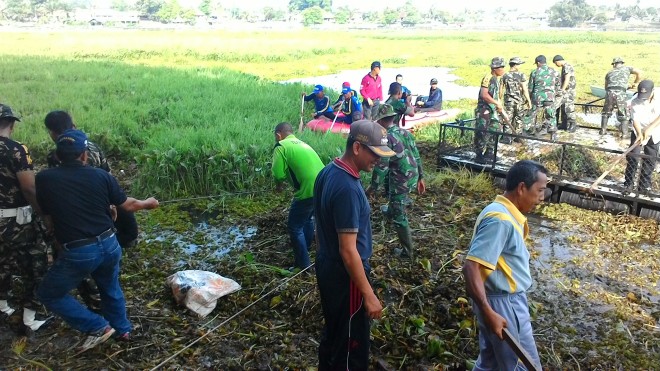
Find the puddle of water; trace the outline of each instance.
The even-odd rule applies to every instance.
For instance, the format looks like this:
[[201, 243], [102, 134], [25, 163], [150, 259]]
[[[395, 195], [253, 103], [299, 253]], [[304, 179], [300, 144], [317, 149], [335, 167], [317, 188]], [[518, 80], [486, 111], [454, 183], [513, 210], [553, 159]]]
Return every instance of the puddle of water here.
[[214, 226], [209, 224], [205, 221], [200, 221], [192, 230], [181, 233], [167, 230], [161, 231], [156, 235], [145, 240], [146, 243], [157, 242], [167, 242], [176, 247], [189, 258], [187, 260], [181, 259], [177, 261], [177, 267], [182, 267], [191, 263], [199, 264], [199, 269], [208, 269], [205, 259], [217, 259], [224, 256], [232, 250], [244, 247], [247, 242], [257, 234], [257, 227], [251, 226]]
[[[479, 88], [460, 86], [454, 83], [459, 77], [450, 73], [452, 69], [440, 67], [411, 67], [389, 68], [384, 64], [380, 74], [383, 84], [383, 93], [385, 98], [390, 84], [396, 81], [396, 75], [399, 74], [403, 75], [403, 85], [407, 87], [413, 94], [422, 95], [428, 95], [430, 79], [435, 77], [438, 81], [438, 85], [443, 93], [443, 100], [447, 101], [452, 100], [458, 100], [464, 98], [477, 98]], [[360, 83], [362, 78], [370, 71], [366, 68], [357, 70], [345, 70], [335, 74], [287, 80], [281, 82], [286, 83], [298, 82], [311, 85], [320, 84], [326, 87], [339, 91], [343, 82], [348, 81], [353, 89], [359, 92]], [[484, 73], [489, 72], [484, 69]]]

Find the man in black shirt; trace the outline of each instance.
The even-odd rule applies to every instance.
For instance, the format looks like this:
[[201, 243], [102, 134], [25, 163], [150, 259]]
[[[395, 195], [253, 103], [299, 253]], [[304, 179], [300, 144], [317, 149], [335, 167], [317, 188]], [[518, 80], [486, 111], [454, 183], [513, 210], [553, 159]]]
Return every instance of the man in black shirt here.
[[[124, 296], [119, 284], [119, 267], [122, 251], [114, 233], [110, 204], [131, 212], [158, 207], [158, 201], [153, 198], [142, 200], [127, 197], [114, 178], [107, 171], [83, 165], [87, 162], [87, 137], [82, 131], [72, 129], [64, 132], [57, 140], [57, 156], [62, 162], [61, 166], [40, 172], [36, 177], [37, 200], [49, 228], [62, 248], [56, 261], [46, 274], [37, 292], [38, 298], [49, 310], [63, 318], [70, 326], [90, 335], [82, 345], [81, 352], [89, 349], [105, 341], [116, 333], [119, 340], [129, 340], [131, 325], [127, 317]], [[68, 293], [88, 275], [92, 276], [98, 287], [101, 295], [101, 316], [90, 311]]]

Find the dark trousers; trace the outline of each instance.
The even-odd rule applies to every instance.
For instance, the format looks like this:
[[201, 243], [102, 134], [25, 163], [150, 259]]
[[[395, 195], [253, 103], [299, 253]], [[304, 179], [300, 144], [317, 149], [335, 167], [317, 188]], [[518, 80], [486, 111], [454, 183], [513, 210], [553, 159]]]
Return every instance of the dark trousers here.
[[325, 322], [319, 347], [319, 371], [369, 370], [370, 326], [370, 321], [364, 308], [362, 295], [351, 280], [342, 262], [317, 261], [316, 266], [317, 283], [319, 288], [323, 313]]
[[[651, 138], [643, 148], [643, 152], [650, 158], [642, 158], [642, 164], [641, 173], [639, 178], [638, 189], [643, 190], [651, 186], [651, 178], [657, 158], [660, 143], [654, 143]], [[638, 146], [631, 151], [631, 155], [627, 156], [627, 165], [625, 173], [625, 186], [632, 186], [634, 182], [634, 178], [637, 171], [639, 160], [638, 156], [641, 152], [641, 146]], [[636, 132], [631, 133], [631, 145], [637, 140]]]
[[323, 116], [331, 120], [335, 120], [336, 115], [332, 112], [325, 111], [319, 115], [315, 115], [314, 118], [318, 118], [322, 116]]
[[117, 218], [114, 224], [116, 231], [117, 240], [123, 249], [129, 246], [137, 239], [138, 235], [138, 225], [134, 213], [132, 212], [125, 211], [119, 207], [117, 207]]
[[314, 226], [313, 215], [314, 211], [313, 198], [309, 198], [304, 200], [293, 200], [290, 207], [287, 224], [287, 227], [293, 249], [295, 262], [294, 263], [295, 267], [303, 269], [310, 265], [309, 248], [314, 238]]

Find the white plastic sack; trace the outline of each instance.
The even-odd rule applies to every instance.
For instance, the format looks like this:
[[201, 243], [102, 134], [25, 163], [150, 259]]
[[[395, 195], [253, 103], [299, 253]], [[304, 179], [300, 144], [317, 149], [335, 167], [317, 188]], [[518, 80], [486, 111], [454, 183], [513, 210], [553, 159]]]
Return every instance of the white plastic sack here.
[[172, 289], [173, 294], [178, 304], [183, 305], [203, 318], [213, 311], [219, 298], [239, 290], [241, 288], [239, 284], [233, 280], [208, 271], [194, 270], [187, 270], [178, 272], [168, 277], [166, 282]]

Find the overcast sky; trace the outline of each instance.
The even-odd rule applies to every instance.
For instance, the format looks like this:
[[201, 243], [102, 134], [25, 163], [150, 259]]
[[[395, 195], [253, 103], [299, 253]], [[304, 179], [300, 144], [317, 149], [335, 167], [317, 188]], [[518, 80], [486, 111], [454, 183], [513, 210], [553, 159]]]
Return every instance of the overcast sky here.
[[[462, 10], [466, 8], [473, 9], [494, 9], [499, 7], [510, 8], [510, 4], [503, 2], [496, 2], [481, 0], [454, 1], [440, 0], [420, 0], [412, 2], [420, 9], [428, 9], [431, 5], [436, 9], [440, 9], [453, 12]], [[381, 0], [377, 1], [351, 0], [333, 0], [333, 7], [347, 6], [353, 9], [366, 10], [377, 8], [393, 7], [397, 7], [406, 2], [402, 0]], [[230, 8], [237, 7], [247, 9], [259, 9], [269, 6], [276, 8], [287, 8], [289, 0], [253, 0], [249, 1], [241, 0], [224, 0], [220, 2], [224, 8]], [[515, 6], [520, 10], [527, 11], [544, 10], [553, 5], [556, 1], [538, 1], [531, 0], [515, 2]], [[587, 3], [594, 6], [605, 5], [613, 5], [618, 3], [624, 6], [634, 5], [637, 0], [587, 0]], [[658, 2], [654, 0], [640, 0], [640, 6], [645, 7], [658, 6]]]

